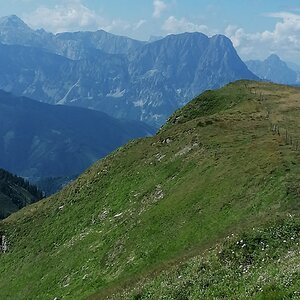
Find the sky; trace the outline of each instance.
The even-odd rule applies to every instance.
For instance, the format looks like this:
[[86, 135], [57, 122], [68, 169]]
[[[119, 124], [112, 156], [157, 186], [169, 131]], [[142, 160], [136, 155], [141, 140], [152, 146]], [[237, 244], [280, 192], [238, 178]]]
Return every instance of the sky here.
[[282, 59], [300, 64], [300, 0], [294, 0], [47, 0], [43, 1], [37, 0], [0, 0], [0, 17], [15, 14], [21, 18], [34, 29], [43, 28], [54, 33], [66, 31], [91, 30], [103, 29], [114, 34], [124, 35], [141, 40], [148, 40], [150, 36], [163, 36], [173, 33], [190, 32], [199, 31], [211, 36], [215, 34], [224, 34], [230, 38], [242, 59], [264, 59], [271, 54], [277, 53]]

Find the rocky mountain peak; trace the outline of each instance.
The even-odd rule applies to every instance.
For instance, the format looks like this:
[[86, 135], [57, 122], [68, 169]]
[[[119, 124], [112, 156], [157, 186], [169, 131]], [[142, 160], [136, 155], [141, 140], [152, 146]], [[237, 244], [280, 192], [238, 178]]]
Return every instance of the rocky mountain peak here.
[[210, 38], [210, 42], [213, 43], [213, 44], [223, 48], [234, 48], [234, 47], [231, 40], [227, 37], [223, 35], [218, 34], [216, 35], [215, 35]]
[[22, 29], [31, 30], [30, 28], [25, 22], [15, 15], [9, 15], [11, 16], [7, 16], [0, 18], [0, 28], [5, 28], [18, 29]]
[[279, 56], [275, 54], [272, 54], [264, 61], [274, 63], [282, 62], [282, 61]]
[[250, 60], [246, 62], [249, 69], [251, 71], [262, 79], [265, 80], [271, 81], [275, 83], [286, 84], [298, 84], [299, 80], [297, 72], [288, 66], [287, 63], [282, 60], [277, 54], [272, 54], [263, 61], [257, 60]]

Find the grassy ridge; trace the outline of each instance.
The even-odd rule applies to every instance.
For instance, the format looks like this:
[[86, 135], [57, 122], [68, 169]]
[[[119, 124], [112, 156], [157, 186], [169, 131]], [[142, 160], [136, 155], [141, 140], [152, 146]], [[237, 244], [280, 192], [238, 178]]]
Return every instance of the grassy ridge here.
[[[0, 297], [6, 299], [47, 299], [57, 297], [65, 299], [83, 299], [97, 292], [100, 299], [116, 290], [128, 280], [145, 276], [149, 272], [161, 269], [164, 263], [195, 255], [213, 246], [230, 233], [238, 234], [259, 226], [264, 226], [275, 219], [285, 219], [288, 213], [297, 216], [299, 209], [299, 152], [284, 143], [282, 136], [272, 133], [270, 124], [277, 123], [282, 128], [290, 128], [294, 136], [300, 135], [300, 126], [297, 122], [296, 108], [300, 105], [297, 101], [289, 101], [300, 96], [300, 89], [255, 82], [237, 82], [217, 91], [207, 92], [176, 113], [155, 137], [134, 141], [97, 163], [57, 195], [22, 210], [0, 224], [0, 229], [5, 230], [9, 240], [9, 253], [0, 256], [0, 274], [6, 274], [0, 281]], [[260, 93], [265, 94], [262, 101]]]

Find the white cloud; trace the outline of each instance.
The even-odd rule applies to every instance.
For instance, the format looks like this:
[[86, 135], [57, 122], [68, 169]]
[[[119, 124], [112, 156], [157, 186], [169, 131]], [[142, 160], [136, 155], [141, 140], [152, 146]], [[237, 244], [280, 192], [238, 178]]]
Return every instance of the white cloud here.
[[141, 20], [140, 20], [135, 24], [134, 25], [134, 29], [138, 30], [139, 29], [145, 24], [147, 23], [147, 21], [143, 19]]
[[247, 32], [242, 28], [239, 28], [231, 25], [226, 28], [225, 33], [232, 40], [234, 45], [237, 49], [243, 58], [247, 59], [252, 58], [264, 58], [272, 53], [276, 53], [286, 60], [299, 61], [300, 45], [300, 15], [298, 14], [287, 12], [280, 12], [276, 13], [269, 13], [264, 16], [279, 19], [273, 30], [268, 30], [260, 32], [251, 33]]
[[167, 5], [164, 1], [160, 0], [154, 0], [153, 3], [154, 10], [153, 13], [153, 17], [157, 18], [161, 17], [162, 13], [167, 9]]
[[135, 35], [142, 31], [144, 26], [147, 22], [146, 20], [142, 19], [135, 22], [130, 22], [120, 19], [108, 19], [98, 12], [90, 9], [82, 4], [80, 0], [67, 0], [62, 2], [62, 4], [49, 7], [43, 5], [39, 7], [31, 13], [24, 16], [24, 21], [34, 29], [43, 28], [48, 31], [56, 33], [60, 32], [73, 31], [95, 30], [102, 29], [116, 34]]
[[185, 18], [178, 19], [174, 16], [170, 16], [164, 23], [162, 29], [169, 34], [172, 33], [191, 32], [195, 32], [195, 31], [204, 33], [209, 34], [210, 32], [209, 28], [205, 25], [193, 23]]
[[30, 14], [25, 15], [24, 20], [30, 25], [34, 28], [44, 28], [50, 31], [55, 32], [60, 32], [72, 30], [84, 30], [97, 29], [102, 27], [106, 25], [105, 19], [98, 15], [95, 11], [91, 10], [85, 6], [78, 0], [72, 0], [59, 5], [56, 5], [52, 8], [41, 6], [34, 11]]

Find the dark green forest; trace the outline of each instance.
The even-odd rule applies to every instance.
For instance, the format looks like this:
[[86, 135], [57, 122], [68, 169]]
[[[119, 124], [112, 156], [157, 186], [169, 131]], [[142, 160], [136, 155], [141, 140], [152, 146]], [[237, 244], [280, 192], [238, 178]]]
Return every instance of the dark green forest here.
[[43, 193], [35, 186], [31, 184], [27, 181], [21, 177], [12, 174], [3, 169], [0, 169], [0, 208], [0, 219], [4, 219], [13, 212], [22, 208], [27, 205], [35, 202], [43, 198]]

